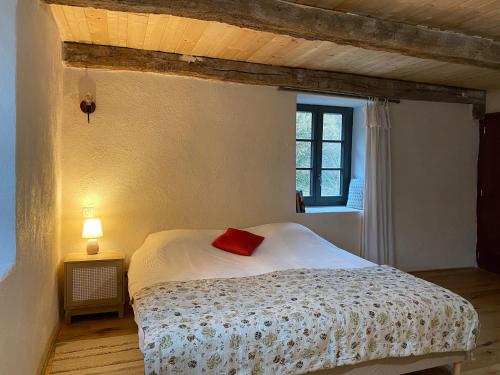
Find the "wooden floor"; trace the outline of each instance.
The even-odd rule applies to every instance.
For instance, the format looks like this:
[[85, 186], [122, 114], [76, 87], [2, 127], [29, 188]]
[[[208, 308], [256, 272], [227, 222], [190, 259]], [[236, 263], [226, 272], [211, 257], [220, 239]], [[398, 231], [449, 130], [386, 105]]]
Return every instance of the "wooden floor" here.
[[[449, 289], [461, 295], [471, 301], [479, 313], [481, 325], [481, 332], [477, 349], [474, 352], [473, 359], [466, 362], [463, 367], [462, 374], [467, 375], [500, 375], [500, 275], [493, 274], [479, 269], [456, 269], [450, 270], [429, 271], [413, 273], [417, 276]], [[76, 345], [82, 340], [117, 337], [137, 334], [137, 327], [133, 319], [132, 312], [129, 308], [124, 318], [118, 319], [113, 314], [89, 317], [77, 317], [71, 325], [63, 324], [57, 338], [56, 347], [60, 348], [65, 345]], [[90, 372], [66, 372], [60, 371], [50, 372], [53, 367], [54, 352], [52, 354], [46, 374], [138, 374], [137, 369], [128, 371], [124, 370], [116, 371], [116, 363], [107, 370], [106, 366]], [[432, 375], [451, 374], [448, 368], [437, 368], [413, 373], [420, 375]], [[138, 349], [129, 350], [130, 362], [137, 361]], [[90, 364], [93, 360], [90, 354], [86, 359]]]

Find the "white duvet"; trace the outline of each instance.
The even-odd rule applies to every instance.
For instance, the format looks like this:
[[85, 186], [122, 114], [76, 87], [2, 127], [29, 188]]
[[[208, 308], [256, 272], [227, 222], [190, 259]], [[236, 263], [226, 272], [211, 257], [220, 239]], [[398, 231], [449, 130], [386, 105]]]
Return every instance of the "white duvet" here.
[[214, 248], [211, 243], [224, 230], [171, 230], [150, 234], [142, 246], [133, 254], [128, 272], [129, 284], [129, 292], [132, 299], [142, 288], [162, 282], [252, 276], [274, 271], [304, 268], [323, 268], [342, 269], [369, 267], [375, 264], [356, 256], [333, 245], [302, 225], [291, 223], [279, 223], [258, 226], [244, 229], [266, 238], [250, 257], [240, 256]]

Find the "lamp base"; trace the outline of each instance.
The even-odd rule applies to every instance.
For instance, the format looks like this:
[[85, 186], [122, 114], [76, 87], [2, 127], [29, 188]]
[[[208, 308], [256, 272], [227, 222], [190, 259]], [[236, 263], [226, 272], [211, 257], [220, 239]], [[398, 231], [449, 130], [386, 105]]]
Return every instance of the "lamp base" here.
[[99, 246], [97, 240], [95, 239], [89, 239], [87, 245], [87, 254], [90, 255], [94, 255], [98, 254], [99, 250]]

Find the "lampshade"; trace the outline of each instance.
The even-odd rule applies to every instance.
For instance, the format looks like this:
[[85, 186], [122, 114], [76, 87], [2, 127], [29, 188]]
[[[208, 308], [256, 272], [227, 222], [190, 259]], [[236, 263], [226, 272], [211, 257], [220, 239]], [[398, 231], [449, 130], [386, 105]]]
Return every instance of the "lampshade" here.
[[86, 219], [84, 223], [82, 234], [82, 238], [90, 239], [94, 239], [99, 238], [103, 236], [102, 228], [100, 219], [96, 218], [92, 218], [90, 219]]

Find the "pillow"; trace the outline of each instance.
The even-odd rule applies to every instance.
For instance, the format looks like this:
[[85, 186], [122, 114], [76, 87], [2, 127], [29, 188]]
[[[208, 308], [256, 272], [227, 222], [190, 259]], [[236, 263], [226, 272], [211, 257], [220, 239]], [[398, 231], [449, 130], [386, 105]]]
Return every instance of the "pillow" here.
[[261, 244], [264, 239], [264, 237], [245, 231], [232, 228], [228, 228], [225, 233], [216, 238], [212, 243], [213, 246], [222, 250], [243, 256], [251, 256], [255, 249]]
[[345, 205], [348, 207], [360, 210], [364, 209], [364, 179], [351, 179], [349, 187], [347, 204]]

